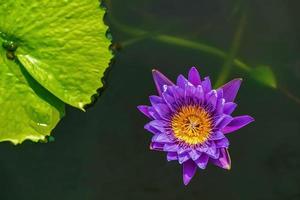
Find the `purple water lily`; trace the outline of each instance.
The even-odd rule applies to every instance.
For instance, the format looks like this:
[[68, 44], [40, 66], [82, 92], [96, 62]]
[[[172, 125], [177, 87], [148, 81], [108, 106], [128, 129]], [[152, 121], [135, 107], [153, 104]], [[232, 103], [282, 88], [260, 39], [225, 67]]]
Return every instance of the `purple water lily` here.
[[183, 75], [178, 76], [176, 85], [161, 73], [157, 70], [153, 70], [153, 77], [159, 96], [150, 96], [151, 106], [138, 105], [138, 109], [151, 120], [144, 128], [153, 134], [152, 140], [150, 148], [154, 150], [167, 152], [167, 161], [177, 160], [183, 167], [183, 181], [186, 186], [195, 174], [197, 168], [205, 169], [208, 163], [210, 162], [224, 169], [230, 169], [231, 162], [228, 150], [229, 142], [225, 135], [237, 130], [254, 121], [253, 118], [247, 115], [232, 117], [231, 115], [237, 106], [234, 102], [242, 80], [240, 79], [235, 79], [217, 89], [212, 89], [211, 83], [209, 77], [205, 77], [202, 81], [196, 68], [192, 67], [189, 72], [187, 80]]

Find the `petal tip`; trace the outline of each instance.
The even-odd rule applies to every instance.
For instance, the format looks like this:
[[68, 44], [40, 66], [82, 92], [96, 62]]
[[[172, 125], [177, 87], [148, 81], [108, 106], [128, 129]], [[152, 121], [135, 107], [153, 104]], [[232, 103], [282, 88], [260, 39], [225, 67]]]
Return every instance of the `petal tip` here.
[[234, 79], [224, 85], [219, 88], [222, 88], [223, 89], [224, 99], [228, 102], [233, 102], [235, 99], [241, 84], [242, 80], [241, 78], [237, 78], [235, 79]]
[[183, 182], [186, 187], [189, 183], [191, 179], [188, 180], [184, 178], [183, 181]]
[[228, 165], [224, 167], [226, 168], [224, 169], [231, 170], [231, 165]]
[[189, 71], [191, 74], [191, 72], [195, 72], [199, 73], [196, 67], [194, 66], [192, 66]]
[[140, 105], [138, 106], [137, 107], [137, 108], [139, 111], [144, 110], [145, 106], [144, 105]]
[[164, 75], [159, 71], [155, 69], [152, 70], [152, 75], [158, 92], [160, 94], [162, 93], [164, 85], [173, 85], [173, 82], [171, 81]]
[[196, 172], [197, 168], [197, 165], [193, 162], [195, 161], [189, 160], [183, 163], [183, 182], [185, 186], [188, 185], [191, 180], [194, 176]]
[[185, 175], [183, 175], [183, 182], [186, 187], [188, 184], [189, 184], [192, 179], [193, 178]]
[[190, 68], [188, 75], [188, 79], [192, 84], [196, 86], [201, 84], [201, 79], [200, 74], [197, 69], [197, 68], [193, 66], [193, 67]]
[[255, 120], [252, 116], [248, 115], [244, 115], [244, 117], [247, 121], [248, 122], [244, 125], [247, 125], [255, 121]]

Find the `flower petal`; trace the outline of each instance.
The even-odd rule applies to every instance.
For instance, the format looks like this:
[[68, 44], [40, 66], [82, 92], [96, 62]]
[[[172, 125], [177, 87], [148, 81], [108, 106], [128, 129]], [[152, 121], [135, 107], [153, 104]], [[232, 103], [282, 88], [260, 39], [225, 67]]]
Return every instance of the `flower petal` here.
[[219, 140], [224, 138], [225, 137], [223, 133], [220, 131], [216, 131], [212, 133], [211, 134], [209, 138], [211, 140]]
[[231, 81], [220, 87], [223, 89], [224, 96], [223, 97], [226, 101], [227, 102], [233, 102], [236, 96], [241, 84], [242, 80], [243, 79], [235, 79]]
[[208, 156], [215, 159], [216, 158], [218, 158], [219, 154], [219, 150], [218, 152], [215, 144], [213, 141], [210, 141], [209, 145], [207, 146], [209, 146], [205, 152]]
[[166, 103], [170, 110], [175, 111], [176, 109], [176, 103], [173, 97], [168, 94], [165, 92], [164, 93], [163, 91], [162, 96], [165, 102]]
[[178, 154], [175, 152], [168, 152], [167, 155], [167, 160], [170, 161], [178, 160]]
[[235, 109], [237, 106], [237, 104], [232, 102], [228, 102], [224, 104], [223, 112], [228, 115], [232, 114]]
[[152, 118], [150, 114], [149, 113], [149, 106], [143, 105], [141, 105], [137, 107], [139, 111], [143, 113], [143, 114], [149, 118]]
[[217, 91], [217, 94], [218, 98], [223, 98], [223, 89], [221, 88], [219, 88], [215, 91]]
[[171, 143], [173, 142], [169, 137], [167, 134], [162, 133], [160, 134], [155, 134], [152, 138], [152, 142], [163, 143]]
[[189, 82], [183, 75], [179, 75], [177, 79], [177, 86], [178, 86], [183, 89], [185, 89], [186, 85], [191, 85], [191, 83], [189, 83]]
[[160, 143], [158, 143], [152, 142], [150, 145], [150, 149], [153, 150], [159, 151], [163, 151], [164, 144]]
[[198, 99], [199, 101], [199, 103], [203, 101], [204, 99], [204, 91], [202, 86], [200, 85], [199, 84], [196, 88], [195, 93], [195, 99]]
[[201, 155], [195, 162], [200, 169], [205, 169], [207, 165], [209, 158], [209, 156], [203, 153], [202, 155], [201, 153]]
[[[184, 97], [185, 95], [185, 100], [189, 100], [193, 99], [193, 98], [195, 95], [196, 88], [195, 86], [187, 85], [185, 87], [184, 93], [185, 91], [185, 93]], [[187, 103], [189, 103], [188, 101]]]
[[225, 148], [226, 146], [226, 149], [229, 145], [229, 140], [225, 137], [219, 140], [214, 141], [214, 142], [216, 146], [216, 148]]
[[152, 95], [149, 97], [149, 99], [152, 105], [159, 104], [160, 103], [164, 103], [164, 101], [160, 96]]
[[167, 105], [165, 104], [160, 103], [158, 104], [154, 104], [153, 107], [155, 110], [159, 115], [162, 119], [168, 120], [170, 119], [170, 115], [171, 111]]
[[184, 89], [183, 89], [178, 86], [170, 86], [172, 87], [167, 87], [166, 93], [170, 95], [174, 98], [175, 101], [177, 106], [181, 105], [182, 103], [183, 97], [184, 99], [184, 93], [185, 95]]
[[221, 148], [220, 151], [220, 157], [217, 159], [211, 159], [212, 163], [215, 164], [215, 165], [225, 169], [230, 170], [231, 166], [231, 161], [229, 153], [227, 148]]
[[182, 154], [178, 154], [178, 161], [181, 165], [182, 164], [185, 162], [190, 159], [190, 157], [188, 153], [184, 153]]
[[212, 90], [211, 82], [209, 77], [205, 77], [201, 84], [203, 88], [204, 92], [204, 93], [208, 93], [209, 92]]
[[173, 85], [175, 84], [171, 81], [165, 76], [160, 72], [157, 70], [153, 69], [152, 72], [153, 77], [157, 90], [160, 96], [161, 94], [164, 90], [163, 86], [166, 85]]
[[189, 160], [183, 163], [183, 179], [184, 185], [188, 185], [188, 184], [191, 180], [195, 174], [196, 172], [197, 167], [194, 161], [190, 160]]
[[182, 146], [178, 146], [177, 154], [178, 152], [178, 154], [182, 154], [190, 151], [191, 149], [188, 147]]
[[224, 111], [225, 99], [223, 98], [219, 98], [219, 96], [216, 104], [216, 113], [219, 114], [223, 113]]
[[230, 133], [239, 129], [254, 121], [254, 117], [253, 119], [252, 117], [247, 115], [243, 115], [243, 116], [234, 117], [232, 121], [225, 127], [222, 130], [224, 134]]
[[230, 115], [223, 115], [218, 119], [217, 120], [215, 124], [215, 127], [218, 129], [222, 129], [230, 123], [233, 119]]
[[200, 75], [198, 71], [195, 67], [192, 67], [189, 72], [188, 77], [189, 82], [190, 82], [195, 86], [197, 86], [201, 84], [201, 79]]
[[191, 159], [195, 161], [196, 160], [201, 156], [201, 153], [197, 152], [196, 150], [192, 149], [189, 153]]
[[167, 152], [176, 152], [177, 153], [178, 148], [178, 144], [172, 144], [167, 143], [163, 145], [165, 146], [164, 147], [163, 150]]
[[145, 127], [148, 131], [148, 127], [152, 127], [163, 133], [167, 132], [166, 131], [165, 126], [166, 126], [166, 122], [165, 122], [161, 120], [154, 120], [152, 121], [151, 121], [145, 125]]
[[149, 115], [154, 119], [162, 119], [160, 116], [152, 106], [149, 106], [148, 109]]
[[157, 129], [150, 125], [149, 124], [148, 122], [144, 127], [144, 129], [145, 129], [150, 132], [154, 134], [160, 134], [161, 132], [161, 131]]
[[207, 103], [212, 106], [212, 110], [215, 110], [217, 101], [217, 94], [216, 90], [212, 90], [206, 94]]

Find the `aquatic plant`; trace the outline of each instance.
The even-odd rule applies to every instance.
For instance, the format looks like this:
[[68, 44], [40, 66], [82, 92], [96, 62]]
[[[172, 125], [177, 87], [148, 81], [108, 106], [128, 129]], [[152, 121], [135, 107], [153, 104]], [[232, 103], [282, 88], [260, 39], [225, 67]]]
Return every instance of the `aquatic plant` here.
[[182, 74], [178, 76], [176, 85], [161, 73], [157, 70], [153, 70], [153, 77], [159, 96], [150, 96], [151, 106], [140, 106], [137, 108], [151, 120], [145, 127], [149, 132], [153, 133], [150, 148], [154, 150], [167, 152], [167, 157], [168, 161], [176, 160], [183, 165], [183, 181], [186, 186], [195, 174], [197, 168], [205, 169], [208, 163], [210, 162], [224, 169], [230, 169], [231, 163], [228, 150], [229, 146], [229, 142], [225, 135], [241, 128], [255, 120], [251, 116], [245, 115], [232, 117], [231, 115], [238, 105], [234, 101], [242, 80], [240, 79], [235, 79], [217, 89], [212, 89], [210, 78], [206, 76], [202, 81], [196, 68], [190, 68], [187, 80]]
[[111, 43], [106, 36], [107, 27], [102, 20], [106, 11], [101, 8], [98, 0], [70, 0], [66, 1], [56, 0], [7, 0], [1, 1], [0, 8], [0, 95], [0, 141], [9, 141], [15, 144], [21, 143], [27, 139], [34, 141], [46, 140], [46, 136], [50, 135], [51, 131], [64, 115], [65, 104], [73, 106], [82, 110], [93, 101], [93, 96], [97, 96], [97, 90], [103, 86], [101, 79], [112, 57], [109, 47]]

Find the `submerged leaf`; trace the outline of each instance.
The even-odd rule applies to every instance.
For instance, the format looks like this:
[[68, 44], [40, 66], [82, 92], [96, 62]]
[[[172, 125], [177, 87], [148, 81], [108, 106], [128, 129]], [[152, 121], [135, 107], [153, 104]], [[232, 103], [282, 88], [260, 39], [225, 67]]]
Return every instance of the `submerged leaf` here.
[[266, 66], [260, 66], [255, 68], [254, 68], [249, 72], [251, 76], [252, 77], [257, 81], [266, 86], [273, 88], [277, 88], [277, 82], [274, 74], [270, 67]]
[[10, 140], [14, 143], [20, 143], [27, 138], [35, 141], [44, 140], [59, 121], [64, 112], [64, 102], [75, 107], [82, 109], [92, 102], [92, 96], [97, 94], [97, 90], [103, 86], [101, 79], [112, 57], [109, 47], [111, 43], [106, 37], [107, 26], [103, 22], [105, 11], [100, 6], [99, 0], [68, 0], [64, 1], [58, 0], [7, 0], [0, 3], [0, 104], [2, 110], [0, 116], [0, 141]]

